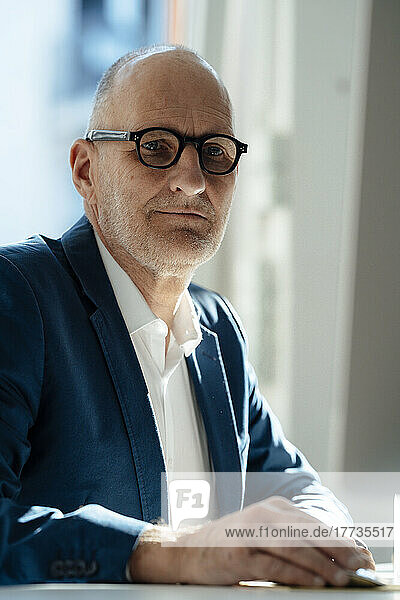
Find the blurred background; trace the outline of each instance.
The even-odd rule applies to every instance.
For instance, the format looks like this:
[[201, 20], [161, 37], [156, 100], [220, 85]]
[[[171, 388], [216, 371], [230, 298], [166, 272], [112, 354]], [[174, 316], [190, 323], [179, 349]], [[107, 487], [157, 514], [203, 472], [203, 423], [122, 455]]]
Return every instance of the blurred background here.
[[71, 142], [84, 133], [96, 83], [105, 69], [122, 54], [141, 45], [166, 42], [184, 43], [200, 52], [222, 76], [230, 92], [236, 112], [236, 136], [249, 144], [249, 153], [241, 160], [239, 184], [226, 237], [216, 258], [198, 270], [194, 280], [227, 296], [240, 314], [249, 337], [250, 356], [258, 374], [261, 389], [284, 426], [287, 435], [319, 470], [400, 471], [400, 272], [399, 198], [400, 6], [399, 0], [56, 0], [21, 0], [11, 3], [3, 0], [0, 5], [2, 21], [0, 118], [3, 143], [1, 149], [0, 243], [6, 244], [37, 232], [57, 237], [83, 214], [82, 203], [71, 182], [68, 159]]

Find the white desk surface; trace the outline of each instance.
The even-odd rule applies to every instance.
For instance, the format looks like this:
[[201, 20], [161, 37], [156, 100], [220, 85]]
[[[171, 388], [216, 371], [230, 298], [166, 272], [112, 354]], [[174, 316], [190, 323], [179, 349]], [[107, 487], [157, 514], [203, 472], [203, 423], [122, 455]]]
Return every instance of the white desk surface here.
[[380, 591], [376, 589], [345, 589], [323, 588], [318, 590], [285, 588], [263, 588], [235, 586], [231, 587], [225, 586], [216, 587], [212, 586], [134, 584], [45, 584], [39, 585], [4, 587], [0, 589], [0, 599], [23, 600], [146, 600], [253, 600], [276, 598], [280, 600], [308, 599], [313, 600], [343, 600], [347, 598], [358, 600], [364, 599], [371, 600], [400, 600], [400, 592]]
[[[274, 587], [215, 586], [149, 584], [96, 584], [38, 584], [22, 586], [10, 586], [0, 587], [0, 600], [128, 600], [254, 600], [268, 599], [289, 600], [343, 600], [347, 598], [351, 600], [400, 600], [400, 591], [391, 591], [378, 588], [332, 588], [298, 589], [286, 587]], [[377, 570], [383, 573], [388, 572], [387, 565], [378, 565]]]
[[344, 588], [340, 589], [331, 588], [309, 589], [244, 587], [239, 586], [156, 585], [152, 584], [40, 584], [25, 586], [13, 586], [0, 588], [0, 599], [21, 600], [142, 600], [253, 600], [276, 598], [280, 600], [308, 599], [315, 600], [343, 600], [347, 598], [358, 600], [365, 598], [369, 600], [400, 600], [400, 591], [379, 591], [379, 588], [357, 589]]

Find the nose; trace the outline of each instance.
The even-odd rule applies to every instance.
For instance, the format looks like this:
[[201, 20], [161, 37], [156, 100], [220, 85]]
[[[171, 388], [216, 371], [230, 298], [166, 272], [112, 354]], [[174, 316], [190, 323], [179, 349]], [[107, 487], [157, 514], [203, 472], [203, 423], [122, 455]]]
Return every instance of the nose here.
[[198, 153], [194, 145], [190, 143], [187, 143], [177, 163], [168, 170], [170, 190], [174, 192], [182, 191], [188, 196], [192, 196], [204, 192], [205, 188], [205, 178], [200, 166]]

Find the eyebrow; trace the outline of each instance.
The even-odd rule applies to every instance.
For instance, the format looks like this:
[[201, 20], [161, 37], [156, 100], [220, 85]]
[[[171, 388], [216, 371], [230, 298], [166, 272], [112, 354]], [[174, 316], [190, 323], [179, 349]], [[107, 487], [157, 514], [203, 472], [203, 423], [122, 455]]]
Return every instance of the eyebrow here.
[[209, 135], [212, 136], [224, 135], [228, 135], [232, 137], [235, 137], [233, 130], [223, 131], [210, 130], [201, 134], [197, 136], [192, 136], [184, 133], [176, 127], [171, 127], [166, 125], [156, 124], [157, 125], [141, 126], [143, 127], [128, 130], [132, 132], [136, 132], [153, 127], [170, 130], [178, 134], [183, 137], [188, 137], [201, 138]]

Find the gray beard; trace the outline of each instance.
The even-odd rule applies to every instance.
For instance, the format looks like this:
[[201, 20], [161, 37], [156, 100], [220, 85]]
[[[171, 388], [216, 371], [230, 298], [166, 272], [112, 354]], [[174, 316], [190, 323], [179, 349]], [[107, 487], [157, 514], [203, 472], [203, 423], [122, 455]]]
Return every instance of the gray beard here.
[[[186, 276], [214, 256], [221, 244], [229, 217], [229, 210], [221, 225], [217, 226], [215, 218], [211, 221], [207, 230], [194, 227], [180, 227], [170, 231], [163, 231], [152, 224], [152, 213], [143, 214], [144, 221], [140, 224], [126, 208], [130, 201], [119, 194], [113, 193], [108, 195], [99, 214], [99, 226], [110, 247], [121, 248], [137, 262], [158, 277], [175, 276]], [[160, 207], [171, 206], [167, 201], [164, 206], [161, 200]]]

